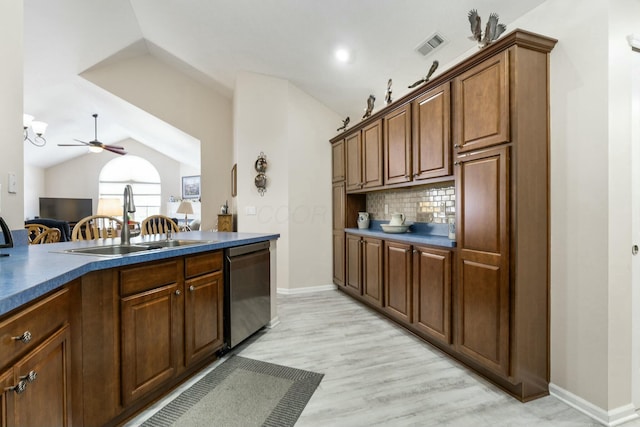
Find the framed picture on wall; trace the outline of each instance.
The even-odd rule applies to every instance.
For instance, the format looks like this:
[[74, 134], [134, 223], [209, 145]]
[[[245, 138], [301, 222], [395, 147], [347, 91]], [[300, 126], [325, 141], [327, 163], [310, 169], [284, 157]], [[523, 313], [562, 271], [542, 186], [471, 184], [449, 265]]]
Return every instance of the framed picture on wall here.
[[182, 179], [182, 199], [199, 199], [201, 195], [201, 187], [200, 176], [183, 176]]

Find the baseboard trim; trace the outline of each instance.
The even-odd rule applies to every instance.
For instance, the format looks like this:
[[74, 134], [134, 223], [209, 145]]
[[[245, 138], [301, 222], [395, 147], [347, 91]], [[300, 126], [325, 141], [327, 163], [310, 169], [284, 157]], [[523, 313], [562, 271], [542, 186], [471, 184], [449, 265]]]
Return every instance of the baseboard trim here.
[[566, 390], [552, 383], [550, 383], [549, 388], [550, 394], [572, 407], [576, 409], [604, 425], [610, 427], [614, 427], [635, 419], [640, 418], [636, 412], [635, 408], [632, 403], [607, 411]]
[[268, 324], [265, 326], [269, 329], [276, 327], [280, 322], [279, 317], [280, 316], [275, 316], [277, 317], [272, 318]]
[[326, 291], [334, 290], [337, 288], [335, 284], [331, 284], [327, 285], [323, 285], [311, 287], [299, 288], [291, 288], [293, 289], [285, 288], [277, 288], [277, 293], [285, 295], [298, 294], [310, 293]]

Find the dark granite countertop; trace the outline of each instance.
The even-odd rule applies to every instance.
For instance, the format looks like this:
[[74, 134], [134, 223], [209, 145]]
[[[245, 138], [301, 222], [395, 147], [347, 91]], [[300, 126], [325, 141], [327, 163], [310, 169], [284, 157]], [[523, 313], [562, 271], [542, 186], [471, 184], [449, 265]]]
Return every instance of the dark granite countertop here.
[[[192, 231], [173, 234], [175, 239], [200, 240], [212, 242], [202, 244], [150, 250], [123, 255], [106, 257], [97, 255], [75, 254], [64, 253], [64, 250], [102, 245], [111, 245], [120, 243], [120, 238], [98, 241], [89, 241], [67, 242], [38, 245], [25, 245], [0, 250], [0, 253], [8, 253], [9, 257], [0, 257], [0, 316], [45, 294], [89, 272], [180, 256], [277, 239], [279, 234]], [[131, 238], [131, 244], [146, 241], [153, 241], [154, 236]]]

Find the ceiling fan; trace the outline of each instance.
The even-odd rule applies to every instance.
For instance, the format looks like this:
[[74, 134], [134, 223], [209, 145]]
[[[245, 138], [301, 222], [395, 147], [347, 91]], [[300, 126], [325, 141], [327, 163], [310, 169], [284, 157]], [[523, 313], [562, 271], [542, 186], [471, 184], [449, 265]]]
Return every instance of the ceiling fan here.
[[73, 139], [81, 144], [58, 144], [58, 146], [88, 146], [92, 152], [99, 152], [105, 150], [121, 155], [125, 155], [124, 147], [105, 144], [97, 140], [97, 120], [98, 114], [93, 114], [95, 125], [95, 135], [94, 140], [87, 142], [81, 140]]

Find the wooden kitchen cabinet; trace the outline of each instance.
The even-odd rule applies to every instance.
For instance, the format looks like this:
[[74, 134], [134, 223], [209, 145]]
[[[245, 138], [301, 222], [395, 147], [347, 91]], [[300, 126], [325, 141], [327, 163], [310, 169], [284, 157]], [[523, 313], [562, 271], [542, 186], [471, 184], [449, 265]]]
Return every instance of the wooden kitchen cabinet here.
[[448, 345], [452, 340], [451, 315], [452, 317], [451, 300], [452, 251], [420, 246], [414, 246], [413, 255], [413, 326], [420, 332], [429, 338], [437, 340]]
[[412, 181], [412, 171], [411, 152], [412, 148], [411, 127], [411, 104], [406, 104], [385, 115], [383, 119], [384, 139], [384, 181], [385, 185]]
[[457, 152], [462, 153], [508, 142], [510, 141], [510, 96], [509, 51], [505, 51], [488, 59], [457, 77], [454, 82], [455, 92], [455, 128], [457, 133], [456, 144]]
[[122, 354], [121, 358], [122, 372], [121, 378], [123, 403], [125, 407], [156, 388], [177, 374], [180, 365], [183, 343], [184, 306], [182, 281], [178, 261], [171, 261], [125, 269], [120, 272], [121, 282], [121, 338]]
[[382, 268], [383, 245], [381, 239], [360, 236], [348, 233], [346, 235], [346, 268], [347, 274], [345, 288], [353, 295], [376, 306], [381, 306], [383, 297], [382, 286], [383, 281]]
[[223, 265], [222, 252], [218, 252], [192, 256], [185, 259], [185, 303], [184, 311], [185, 315], [185, 363], [187, 367], [213, 354], [223, 346], [223, 296], [224, 292], [223, 279]]
[[510, 293], [509, 270], [509, 147], [501, 147], [469, 155], [459, 160], [456, 185], [458, 204], [458, 273], [456, 309], [458, 326], [456, 344], [459, 351], [492, 370], [506, 377], [510, 375]]
[[[6, 418], [8, 426], [71, 426], [71, 391], [70, 325], [66, 325], [16, 364], [13, 368], [13, 379], [11, 389], [6, 391]], [[23, 391], [19, 391], [16, 387], [24, 387]]]
[[72, 425], [72, 393], [71, 368], [72, 364], [70, 313], [70, 293], [68, 288], [63, 288], [0, 322], [0, 384], [2, 388], [0, 394], [0, 425], [7, 426], [38, 425], [53, 425], [68, 426]]
[[403, 322], [408, 324], [412, 322], [412, 246], [409, 244], [389, 241], [385, 241], [384, 274], [384, 287], [385, 291], [384, 310], [391, 316]]
[[346, 179], [345, 170], [346, 166], [345, 161], [345, 141], [342, 140], [332, 144], [332, 182], [341, 182]]
[[383, 185], [383, 151], [382, 128], [382, 120], [377, 120], [366, 126], [360, 131], [350, 135], [345, 138], [346, 164], [346, 192], [379, 187]]
[[413, 138], [413, 180], [416, 181], [452, 175], [451, 156], [451, 106], [450, 82], [446, 82], [428, 91], [412, 102], [413, 112], [412, 116]]

